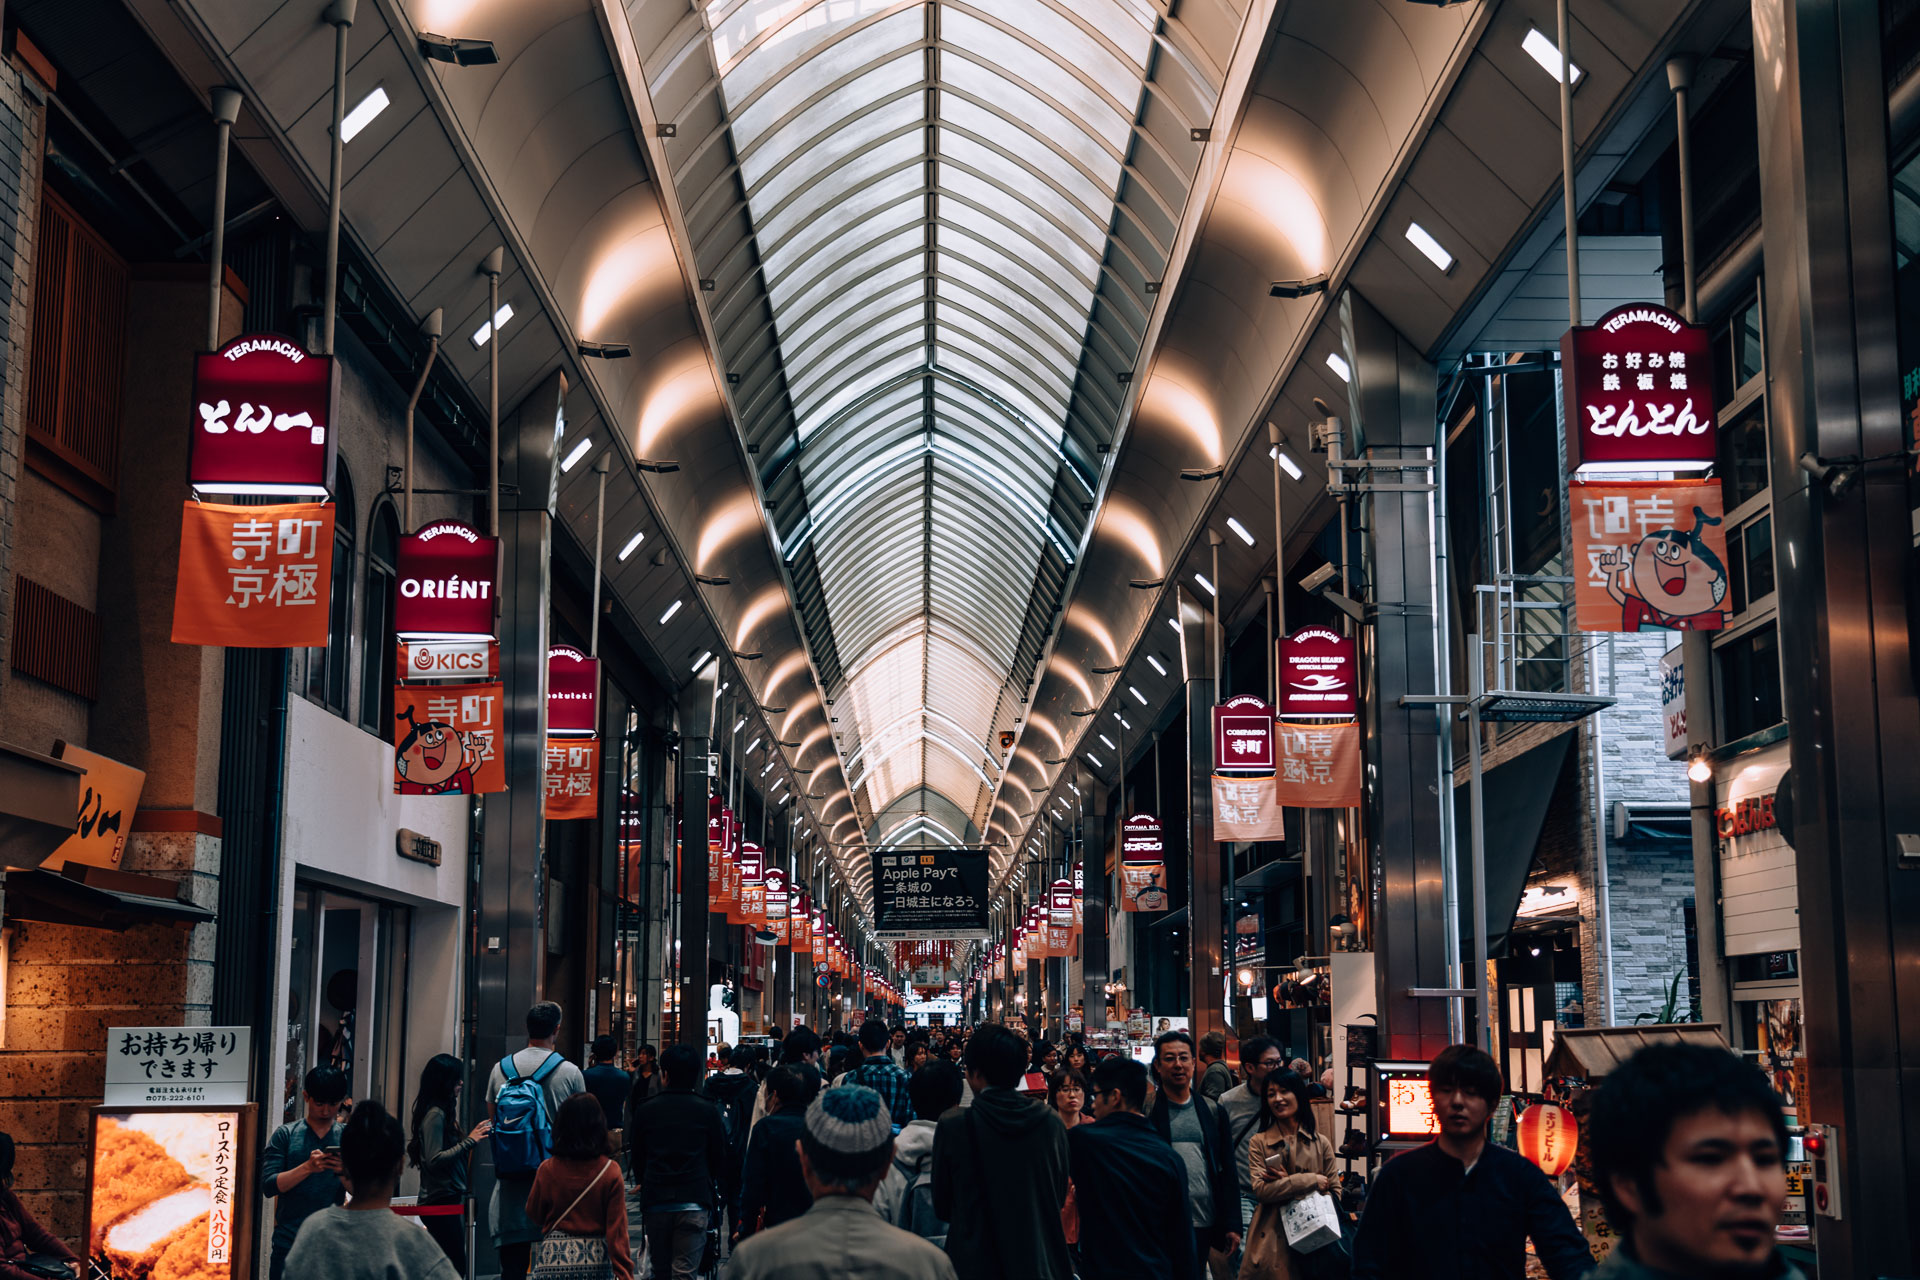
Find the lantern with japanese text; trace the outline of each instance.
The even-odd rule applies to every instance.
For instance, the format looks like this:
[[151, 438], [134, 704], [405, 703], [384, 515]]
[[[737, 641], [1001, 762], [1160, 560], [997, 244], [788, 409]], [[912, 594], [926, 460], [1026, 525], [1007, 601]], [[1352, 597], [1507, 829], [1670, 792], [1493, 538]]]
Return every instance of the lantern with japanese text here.
[[1531, 1105], [1520, 1115], [1517, 1128], [1517, 1138], [1519, 1151], [1550, 1177], [1557, 1177], [1573, 1164], [1578, 1145], [1578, 1124], [1571, 1111], [1552, 1103], [1542, 1102]]

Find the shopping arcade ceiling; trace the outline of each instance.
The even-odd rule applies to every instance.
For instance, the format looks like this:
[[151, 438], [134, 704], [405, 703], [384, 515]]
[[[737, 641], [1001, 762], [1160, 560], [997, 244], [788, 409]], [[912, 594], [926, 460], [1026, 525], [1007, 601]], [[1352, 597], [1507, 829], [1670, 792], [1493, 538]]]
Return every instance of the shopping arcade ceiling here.
[[[1552, 15], [1545, 0], [1436, 9], [1389, 0], [1341, 5], [1204, 2], [1136, 11], [1148, 53], [1123, 23], [1065, 73], [986, 4], [879, 5], [769, 41], [761, 18], [857, 7], [718, 4], [735, 33], [682, 0], [361, 0], [348, 100], [378, 82], [394, 101], [348, 148], [347, 231], [418, 314], [443, 305], [453, 335], [485, 320], [485, 288], [471, 264], [503, 242], [517, 320], [502, 332], [502, 404], [566, 367], [569, 435], [615, 454], [607, 537], [638, 531], [671, 553], [608, 564], [613, 594], [644, 625], [674, 679], [725, 648], [766, 720], [770, 768], [797, 779], [808, 826], [833, 833], [845, 882], [864, 890], [862, 844], [924, 811], [950, 829], [961, 814], [1011, 859], [1043, 807], [1066, 790], [1065, 759], [1101, 766], [1078, 710], [1106, 711], [1133, 689], [1163, 705], [1177, 677], [1141, 661], [1166, 600], [1125, 585], [1135, 578], [1187, 581], [1199, 530], [1220, 502], [1264, 537], [1228, 548], [1229, 578], [1244, 589], [1273, 551], [1258, 518], [1270, 414], [1304, 471], [1287, 501], [1289, 538], [1310, 520], [1319, 473], [1300, 439], [1310, 396], [1343, 394], [1321, 361], [1340, 341], [1327, 299], [1268, 300], [1265, 283], [1326, 272], [1359, 285], [1424, 349], [1500, 267], [1500, 245], [1554, 187], [1553, 91], [1518, 42]], [[251, 103], [238, 137], [303, 220], [323, 186], [329, 34], [308, 5], [250, 0], [130, 0], [158, 31], [185, 13], [218, 57], [209, 71], [175, 48], [191, 81], [241, 83]], [[1675, 14], [1655, 0], [1621, 0], [1581, 13], [1583, 138], [1656, 56]], [[419, 61], [421, 30], [492, 40], [499, 65], [453, 69]], [[592, 545], [593, 469], [581, 464], [561, 479], [560, 515], [579, 543]], [[1037, 75], [1063, 122], [1042, 138], [1001, 111]], [[1407, 216], [1434, 226], [1461, 257], [1438, 275], [1397, 234]], [[485, 394], [485, 352], [455, 340], [443, 356]], [[1115, 193], [1100, 235], [1074, 245], [1069, 211], [1095, 218], [1101, 191]], [[580, 339], [630, 343], [631, 361], [578, 361]], [[1125, 139], [1098, 114], [1136, 95]], [[1219, 485], [1173, 479], [1194, 468], [1225, 467]], [[638, 459], [677, 461], [673, 475], [638, 472]], [[834, 199], [803, 205], [813, 171]], [[782, 216], [818, 207], [815, 233]], [[1149, 243], [1171, 246], [1156, 279]]]

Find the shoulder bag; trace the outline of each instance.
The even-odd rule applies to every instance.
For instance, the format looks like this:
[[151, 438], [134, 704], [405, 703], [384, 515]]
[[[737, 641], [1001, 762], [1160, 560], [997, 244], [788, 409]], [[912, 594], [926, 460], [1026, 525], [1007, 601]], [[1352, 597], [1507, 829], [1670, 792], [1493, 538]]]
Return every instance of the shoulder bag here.
[[603, 1232], [593, 1235], [578, 1235], [560, 1232], [556, 1228], [614, 1166], [612, 1160], [606, 1160], [593, 1178], [564, 1210], [556, 1215], [534, 1247], [530, 1274], [534, 1280], [611, 1280], [614, 1271]]

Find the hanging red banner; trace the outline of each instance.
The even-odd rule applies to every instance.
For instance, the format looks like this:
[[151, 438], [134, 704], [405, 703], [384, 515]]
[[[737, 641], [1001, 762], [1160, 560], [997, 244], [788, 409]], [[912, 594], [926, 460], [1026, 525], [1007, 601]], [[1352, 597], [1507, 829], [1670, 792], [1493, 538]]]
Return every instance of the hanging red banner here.
[[428, 639], [490, 638], [494, 635], [499, 542], [456, 520], [441, 520], [399, 540], [398, 551], [394, 630], [401, 638]]
[[1282, 639], [1277, 650], [1281, 689], [1277, 713], [1281, 718], [1350, 717], [1358, 713], [1357, 681], [1358, 675], [1354, 642], [1328, 627], [1307, 627]]
[[549, 648], [548, 657], [547, 731], [550, 736], [593, 736], [598, 732], [599, 661], [570, 645], [554, 645]]
[[482, 794], [507, 790], [504, 763], [499, 747], [502, 728], [503, 685], [494, 683], [464, 685], [396, 686], [394, 692], [396, 757], [394, 790], [399, 794]]
[[720, 908], [731, 925], [745, 923], [740, 915], [740, 896], [741, 866], [732, 851], [723, 849]]
[[1588, 632], [1633, 632], [1658, 629], [1715, 631], [1723, 628], [1731, 612], [1720, 484], [1716, 479], [1671, 481], [1572, 483], [1569, 488], [1569, 513], [1574, 545], [1576, 628]]
[[1279, 805], [1298, 808], [1349, 808], [1361, 804], [1361, 752], [1359, 724], [1351, 722], [1314, 726], [1282, 725], [1279, 740], [1280, 761], [1276, 776], [1276, 800]]
[[331, 427], [340, 384], [333, 358], [310, 354], [291, 340], [275, 334], [251, 334], [234, 339], [216, 352], [196, 354], [194, 377], [195, 412], [190, 441], [189, 480], [196, 494], [321, 495], [330, 492], [337, 446]]
[[765, 926], [774, 936], [772, 945], [786, 945], [789, 937], [789, 895], [785, 870], [772, 866], [765, 871]]
[[[1241, 778], [1216, 776], [1212, 777], [1213, 814], [1213, 839], [1217, 842], [1274, 841], [1284, 839], [1283, 815], [1273, 782], [1266, 778]], [[1284, 724], [1281, 728], [1282, 737], [1289, 729]]]
[[322, 504], [232, 506], [188, 501], [184, 506], [172, 634], [173, 643], [238, 648], [317, 647], [327, 645], [333, 562], [334, 507]]
[[1122, 910], [1129, 912], [1155, 912], [1167, 910], [1170, 904], [1166, 884], [1163, 831], [1160, 821], [1151, 815], [1134, 814], [1123, 822], [1120, 864]]
[[758, 926], [766, 920], [766, 882], [764, 874], [764, 857], [762, 849], [757, 844], [744, 843], [740, 853], [739, 919], [736, 923]]
[[790, 908], [790, 947], [796, 955], [809, 955], [812, 947], [811, 914], [810, 900], [806, 894], [799, 893]]
[[550, 737], [546, 741], [544, 756], [544, 791], [545, 815], [548, 820], [590, 819], [598, 816], [597, 789], [599, 757], [598, 741]]
[[1273, 728], [1274, 722], [1273, 711], [1263, 699], [1250, 695], [1238, 695], [1211, 709], [1216, 772], [1228, 774], [1270, 774], [1274, 768]]
[[1711, 332], [1658, 305], [1637, 302], [1611, 310], [1594, 325], [1572, 328], [1562, 338], [1563, 399], [1569, 472], [1579, 474], [1612, 471], [1693, 471], [1713, 466], [1717, 458]]

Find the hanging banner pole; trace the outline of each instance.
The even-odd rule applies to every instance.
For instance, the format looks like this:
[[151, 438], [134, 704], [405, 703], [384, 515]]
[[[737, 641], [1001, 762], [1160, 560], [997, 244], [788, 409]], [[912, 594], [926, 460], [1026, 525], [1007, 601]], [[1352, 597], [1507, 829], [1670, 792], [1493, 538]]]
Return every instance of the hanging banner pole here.
[[408, 399], [404, 414], [404, 431], [405, 441], [402, 534], [414, 533], [411, 512], [414, 484], [414, 433], [415, 411], [438, 353], [443, 327], [443, 309], [436, 307], [423, 320], [421, 330], [428, 338], [429, 344], [427, 353]]
[[504, 252], [503, 247], [497, 247], [486, 255], [479, 270], [488, 277], [488, 325], [489, 445], [488, 455], [489, 477], [489, 535], [496, 538], [499, 534], [500, 487], [499, 482], [499, 406], [498, 373], [500, 341], [498, 337], [499, 281], [503, 270]]
[[222, 86], [211, 90], [211, 104], [216, 124], [216, 147], [212, 219], [209, 253], [209, 294], [206, 351], [216, 351], [220, 346], [220, 317], [223, 288], [224, 248], [231, 131], [243, 102], [239, 90]]
[[597, 481], [596, 516], [589, 654], [597, 658], [597, 639], [600, 622], [604, 543], [605, 510], [607, 481], [611, 466], [611, 450], [600, 455], [594, 465]]
[[355, 20], [357, 0], [332, 0], [322, 19], [335, 27], [334, 72], [331, 112], [330, 143], [329, 201], [325, 242], [322, 353], [333, 356], [337, 310], [337, 283], [339, 260], [339, 240], [342, 215], [343, 150], [344, 141], [342, 135], [345, 109], [348, 33]]
[[1582, 323], [1575, 193], [1573, 124], [1571, 103], [1573, 68], [1570, 52], [1569, 0], [1557, 0], [1558, 48], [1560, 59], [1559, 89], [1566, 252], [1568, 279], [1569, 325], [1576, 328]]

